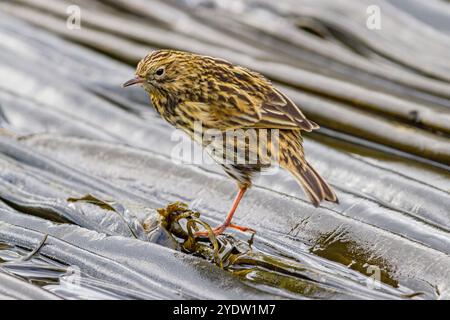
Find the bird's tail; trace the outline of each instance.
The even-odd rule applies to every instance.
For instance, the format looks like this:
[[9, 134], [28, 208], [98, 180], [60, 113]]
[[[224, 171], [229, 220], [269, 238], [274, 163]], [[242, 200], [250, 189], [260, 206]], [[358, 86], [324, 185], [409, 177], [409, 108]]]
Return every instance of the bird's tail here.
[[307, 195], [313, 204], [313, 205], [317, 207], [321, 201], [326, 200], [332, 202], [339, 203], [338, 199], [335, 193], [332, 189], [327, 183], [316, 171], [308, 162], [287, 168], [294, 176], [300, 184]]

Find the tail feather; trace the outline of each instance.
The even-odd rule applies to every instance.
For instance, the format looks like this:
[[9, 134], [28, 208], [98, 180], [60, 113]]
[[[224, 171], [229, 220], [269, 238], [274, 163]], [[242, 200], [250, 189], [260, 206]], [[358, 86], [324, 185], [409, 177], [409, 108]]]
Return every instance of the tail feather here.
[[301, 164], [292, 168], [287, 168], [296, 178], [313, 204], [313, 205], [317, 207], [321, 201], [325, 200], [337, 203], [339, 203], [336, 195], [329, 185], [325, 181], [315, 170], [309, 163], [305, 163], [307, 164], [303, 166]]
[[339, 203], [339, 201], [335, 193], [329, 185], [317, 172], [313, 167], [308, 164], [309, 169], [313, 171], [313, 172], [320, 181], [322, 187], [324, 192], [324, 198], [325, 200], [337, 203]]

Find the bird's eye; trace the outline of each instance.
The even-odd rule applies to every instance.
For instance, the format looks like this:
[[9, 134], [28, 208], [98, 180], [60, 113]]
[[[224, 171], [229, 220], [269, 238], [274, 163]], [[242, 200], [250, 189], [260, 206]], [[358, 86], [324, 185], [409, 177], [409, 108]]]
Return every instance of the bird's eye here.
[[163, 75], [165, 70], [163, 69], [165, 68], [160, 67], [162, 68], [157, 69], [155, 73], [157, 76], [161, 76]]

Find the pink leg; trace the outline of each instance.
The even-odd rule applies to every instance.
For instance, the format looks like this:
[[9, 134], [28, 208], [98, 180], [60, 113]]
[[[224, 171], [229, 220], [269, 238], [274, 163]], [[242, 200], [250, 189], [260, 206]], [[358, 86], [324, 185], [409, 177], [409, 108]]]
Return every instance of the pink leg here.
[[[223, 224], [213, 229], [214, 235], [218, 235], [222, 234], [225, 229], [229, 227], [232, 228], [245, 232], [247, 231], [251, 232], [255, 232], [253, 229], [246, 227], [235, 225], [231, 223], [234, 214], [240, 202], [244, 195], [247, 188], [240, 188], [240, 189], [233, 203], [232, 207], [227, 216]], [[200, 232], [196, 232], [195, 235], [198, 236], [208, 236], [208, 232], [206, 231], [202, 231]]]

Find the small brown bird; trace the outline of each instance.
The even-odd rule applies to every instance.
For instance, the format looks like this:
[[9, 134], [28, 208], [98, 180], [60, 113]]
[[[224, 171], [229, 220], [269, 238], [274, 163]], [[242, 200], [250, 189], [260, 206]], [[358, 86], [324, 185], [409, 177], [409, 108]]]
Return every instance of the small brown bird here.
[[[244, 140], [234, 139], [224, 139], [214, 147], [222, 146], [228, 153], [232, 153], [233, 161], [222, 161], [227, 155], [210, 152], [213, 157], [224, 169], [227, 174], [237, 182], [239, 191], [223, 224], [214, 229], [215, 234], [220, 234], [228, 227], [244, 231], [254, 231], [250, 228], [238, 226], [231, 223], [232, 218], [246, 190], [251, 187], [253, 174], [272, 165], [267, 159], [277, 153], [279, 165], [290, 172], [300, 184], [315, 207], [323, 200], [339, 203], [332, 189], [305, 159], [302, 144], [301, 130], [309, 132], [320, 127], [306, 118], [298, 107], [287, 97], [273, 86], [270, 81], [260, 74], [220, 59], [172, 50], [159, 50], [153, 52], [140, 61], [137, 67], [135, 78], [124, 83], [123, 87], [141, 83], [148, 93], [155, 108], [161, 117], [177, 128], [182, 130], [205, 147], [211, 144], [211, 140], [199, 138], [195, 128], [195, 122], [201, 122], [202, 133], [212, 129], [223, 133], [224, 138], [227, 132], [235, 130], [253, 130]], [[275, 131], [279, 134], [275, 143], [267, 137]], [[252, 134], [257, 137], [257, 143], [250, 143]], [[207, 232], [198, 232], [197, 235], [207, 236]], [[269, 135], [260, 135], [264, 129]], [[248, 161], [256, 157], [256, 161]]]

